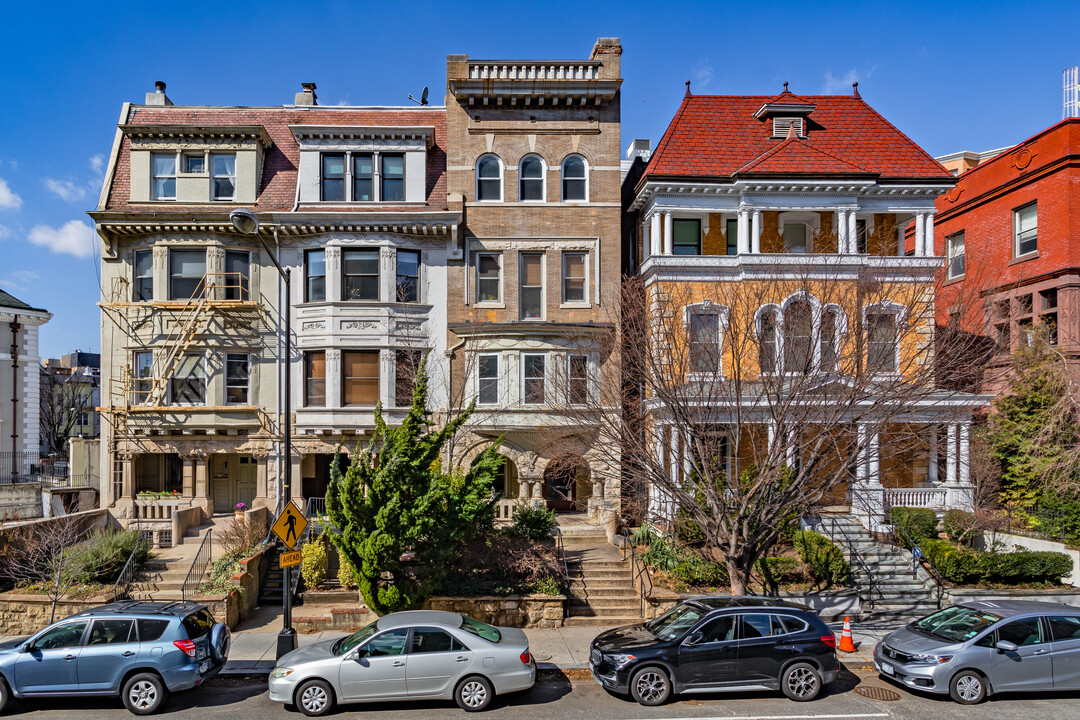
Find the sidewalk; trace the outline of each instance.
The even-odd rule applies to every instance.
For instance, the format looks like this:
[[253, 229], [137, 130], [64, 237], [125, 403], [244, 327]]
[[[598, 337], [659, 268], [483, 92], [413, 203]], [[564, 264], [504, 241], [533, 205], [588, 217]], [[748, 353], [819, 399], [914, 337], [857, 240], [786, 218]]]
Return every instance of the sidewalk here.
[[[260, 608], [234, 631], [229, 659], [222, 673], [229, 674], [268, 674], [275, 664], [277, 636], [281, 626], [281, 608]], [[596, 635], [608, 628], [598, 627], [567, 627], [552, 629], [525, 629], [538, 669], [588, 669], [589, 644]], [[871, 664], [875, 645], [885, 635], [903, 626], [906, 620], [892, 618], [851, 624], [856, 653], [840, 653], [841, 661], [854, 665]], [[346, 633], [331, 631], [298, 635], [298, 645], [302, 646], [339, 637]], [[829, 623], [839, 640], [843, 623]]]

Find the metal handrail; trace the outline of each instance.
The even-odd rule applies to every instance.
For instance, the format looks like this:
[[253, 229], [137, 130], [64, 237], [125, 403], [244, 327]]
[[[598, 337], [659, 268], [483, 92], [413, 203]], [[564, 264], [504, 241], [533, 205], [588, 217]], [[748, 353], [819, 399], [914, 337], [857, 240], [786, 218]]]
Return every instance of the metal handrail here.
[[113, 591], [113, 598], [114, 602], [127, 598], [136, 573], [137, 567], [136, 557], [144, 541], [140, 536], [114, 584]]
[[[837, 533], [843, 537], [841, 541], [848, 549], [849, 560], [857, 563], [861, 571], [868, 580], [867, 601], [870, 609], [874, 610], [876, 601], [874, 595], [875, 576], [855, 546], [854, 542], [843, 527], [837, 524], [834, 519], [830, 518], [830, 524], [833, 541], [838, 540]], [[826, 520], [823, 516], [817, 514], [817, 520], [823, 525]]]
[[927, 573], [935, 583], [937, 592], [936, 603], [940, 610], [945, 589], [944, 578], [931, 561], [925, 554], [914, 539], [899, 525], [894, 525], [894, 537], [898, 546], [903, 547], [903, 543], [899, 542], [899, 537], [903, 538], [911, 548], [911, 562], [913, 579], [918, 579], [918, 569], [921, 563]]
[[207, 531], [201, 543], [181, 588], [182, 599], [186, 600], [195, 594], [210, 563], [212, 555], [212, 528]]
[[570, 588], [570, 582], [565, 547], [564, 537], [560, 529], [557, 524], [553, 530], [555, 538], [556, 548], [560, 555], [564, 571], [563, 576], [564, 582], [564, 586], [568, 592]]
[[[648, 598], [652, 594], [653, 586], [648, 569], [636, 555], [629, 528], [624, 528], [623, 535], [624, 539], [623, 548], [623, 560], [627, 560], [627, 549], [629, 548], [629, 557], [631, 564], [632, 584], [636, 586], [639, 592], [639, 607], [641, 616], [644, 617]], [[648, 585], [648, 591], [645, 586], [646, 581]]]

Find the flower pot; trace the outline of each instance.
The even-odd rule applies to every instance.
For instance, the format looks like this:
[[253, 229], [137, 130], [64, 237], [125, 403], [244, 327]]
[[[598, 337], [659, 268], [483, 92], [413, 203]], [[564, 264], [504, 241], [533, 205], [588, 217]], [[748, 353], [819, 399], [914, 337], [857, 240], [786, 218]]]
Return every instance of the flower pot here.
[[245, 511], [240, 510], [236, 510], [234, 513], [235, 519], [239, 522], [245, 522]]

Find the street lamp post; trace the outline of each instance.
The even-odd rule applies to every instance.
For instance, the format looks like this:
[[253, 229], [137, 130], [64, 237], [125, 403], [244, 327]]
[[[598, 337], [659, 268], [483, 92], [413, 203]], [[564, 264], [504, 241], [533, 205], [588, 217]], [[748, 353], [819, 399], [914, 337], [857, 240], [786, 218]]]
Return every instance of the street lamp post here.
[[[291, 295], [290, 270], [282, 267], [259, 233], [259, 220], [252, 211], [244, 209], [235, 209], [230, 214], [230, 221], [238, 232], [256, 237], [270, 258], [283, 281], [285, 290], [284, 305], [284, 349], [285, 355], [284, 392], [284, 475], [279, 503], [282, 511], [290, 500], [291, 494], [291, 476], [292, 458], [291, 435], [291, 363], [292, 357], [291, 334]], [[286, 566], [283, 570], [283, 624], [277, 640], [276, 658], [280, 658], [285, 654], [297, 648], [297, 639], [296, 632], [292, 625], [292, 608], [290, 574], [292, 569]]]

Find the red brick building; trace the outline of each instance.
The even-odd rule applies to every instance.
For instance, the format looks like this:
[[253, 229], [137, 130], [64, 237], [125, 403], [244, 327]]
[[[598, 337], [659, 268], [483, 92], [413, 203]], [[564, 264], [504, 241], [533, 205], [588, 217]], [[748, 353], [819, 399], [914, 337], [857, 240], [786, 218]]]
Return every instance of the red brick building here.
[[1080, 325], [1077, 312], [1080, 307], [1080, 117], [1064, 120], [961, 174], [955, 187], [936, 201], [935, 254], [946, 258], [946, 270], [936, 309], [939, 324], [945, 324], [958, 317], [966, 330], [984, 334], [996, 350], [990, 373], [984, 379], [988, 390], [998, 390], [1010, 354], [1040, 333], [1070, 358], [1080, 359]]

